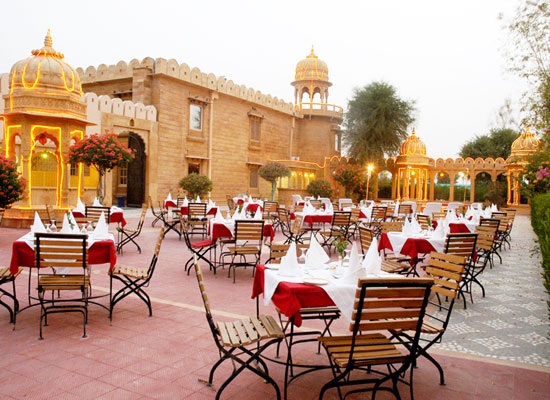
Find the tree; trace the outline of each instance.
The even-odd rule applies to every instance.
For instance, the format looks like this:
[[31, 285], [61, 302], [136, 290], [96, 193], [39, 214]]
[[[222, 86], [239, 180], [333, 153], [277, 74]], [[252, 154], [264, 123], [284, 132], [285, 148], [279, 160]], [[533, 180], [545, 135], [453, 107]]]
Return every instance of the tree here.
[[501, 128], [499, 129], [492, 129], [488, 135], [477, 135], [471, 140], [465, 143], [462, 147], [459, 154], [463, 158], [470, 157], [474, 159], [479, 157], [484, 158], [491, 157], [495, 159], [499, 157], [506, 159], [510, 156], [512, 142], [517, 139], [518, 133], [511, 129], [505, 128]]
[[9, 206], [17, 201], [21, 200], [24, 189], [26, 184], [25, 179], [21, 177], [17, 171], [15, 163], [4, 156], [0, 155], [0, 209], [8, 208]]
[[550, 45], [550, 2], [546, 0], [527, 0], [517, 8], [515, 16], [508, 25], [509, 35], [509, 42], [507, 48], [507, 54], [510, 61], [510, 70], [527, 80], [531, 88], [524, 95], [524, 110], [530, 112], [529, 121], [534, 122], [535, 128], [545, 130], [546, 142], [550, 140], [548, 129], [550, 125]]
[[312, 180], [308, 185], [306, 190], [309, 194], [316, 197], [324, 197], [331, 198], [333, 191], [330, 182], [320, 179]]
[[275, 200], [276, 184], [277, 179], [282, 177], [289, 176], [291, 173], [289, 169], [281, 163], [275, 162], [268, 162], [260, 168], [258, 172], [259, 176], [268, 181], [272, 183], [272, 196], [271, 200], [273, 201]]
[[382, 159], [386, 155], [392, 155], [398, 152], [401, 143], [407, 136], [407, 127], [414, 121], [413, 114], [415, 110], [415, 102], [403, 100], [397, 96], [396, 89], [388, 83], [382, 82], [374, 82], [361, 89], [354, 89], [353, 98], [349, 101], [347, 110], [345, 115], [343, 137], [345, 144], [348, 148], [349, 155], [355, 158], [362, 164], [368, 161], [376, 161]]
[[130, 149], [126, 146], [120, 143], [117, 135], [106, 132], [105, 134], [93, 134], [77, 142], [69, 148], [69, 163], [83, 163], [88, 166], [93, 165], [99, 173], [99, 178], [97, 190], [98, 197], [103, 198], [102, 187], [102, 179], [107, 172], [117, 166], [121, 167], [134, 160], [134, 150]]
[[212, 181], [207, 177], [196, 173], [192, 173], [180, 180], [179, 184], [182, 189], [186, 191], [189, 196], [194, 199], [201, 196], [204, 197], [207, 193], [211, 191], [213, 187]]

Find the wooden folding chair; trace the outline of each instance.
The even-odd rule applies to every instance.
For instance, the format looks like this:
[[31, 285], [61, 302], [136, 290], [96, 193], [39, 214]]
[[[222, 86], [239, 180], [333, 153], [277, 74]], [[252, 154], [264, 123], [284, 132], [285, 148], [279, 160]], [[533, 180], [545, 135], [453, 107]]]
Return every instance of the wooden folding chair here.
[[394, 213], [387, 214], [389, 208], [385, 207], [373, 206], [371, 212], [370, 227], [374, 229], [376, 236], [379, 238], [382, 231], [380, 227], [381, 223], [386, 221], [388, 215], [391, 217]]
[[198, 232], [204, 237], [207, 233], [207, 222], [208, 222], [206, 217], [207, 213], [207, 203], [189, 203], [188, 206], [187, 222], [188, 232], [191, 235]]
[[349, 231], [351, 216], [351, 212], [341, 212], [335, 211], [333, 214], [332, 223], [330, 229], [331, 230], [319, 232], [323, 241], [321, 245], [328, 248], [329, 254], [335, 240], [346, 239], [349, 237]]
[[160, 221], [164, 223], [167, 212], [168, 211], [164, 210], [160, 202], [158, 202], [158, 208], [156, 211], [154, 208], [153, 202], [151, 196], [149, 196], [149, 200], [148, 202], [151, 209], [151, 211], [154, 217], [155, 217], [151, 224], [153, 228], [157, 222]]
[[[406, 261], [410, 261], [409, 259], [403, 258], [404, 262], [400, 262], [396, 260], [389, 259], [385, 259], [382, 261], [381, 268], [383, 271], [391, 273], [405, 273], [411, 270], [411, 265]], [[367, 254], [370, 247], [375, 236], [375, 233], [373, 229], [368, 227], [364, 227], [360, 226], [359, 229], [359, 233], [361, 249], [363, 254]]]
[[[433, 363], [439, 371], [440, 377], [440, 384], [444, 386], [444, 372], [440, 364], [428, 353], [428, 349], [436, 343], [440, 343], [449, 323], [454, 304], [459, 294], [459, 288], [466, 266], [466, 258], [449, 254], [445, 254], [432, 252], [426, 269], [427, 276], [434, 279], [434, 283], [431, 288], [431, 292], [436, 295], [437, 303], [433, 297], [429, 302], [433, 307], [431, 312], [428, 307], [422, 324], [420, 341], [416, 357], [423, 356]], [[404, 331], [393, 331], [398, 334], [404, 336], [409, 342], [412, 338], [409, 333]], [[441, 296], [447, 298], [449, 302], [442, 302]]]
[[426, 231], [430, 229], [430, 225], [429, 223], [430, 217], [427, 215], [421, 214], [417, 214], [416, 217], [417, 221], [420, 225], [422, 230], [426, 230]]
[[[373, 390], [373, 397], [378, 390], [390, 391], [399, 399], [398, 385], [399, 381], [409, 386], [411, 399], [413, 398], [413, 369], [410, 368], [410, 380], [405, 382], [405, 375], [414, 360], [417, 353], [422, 324], [433, 278], [399, 278], [373, 279], [359, 279], [352, 319], [349, 328], [352, 334], [345, 336], [322, 337], [318, 339], [326, 350], [333, 374], [333, 379], [323, 385], [318, 399], [323, 398], [326, 391], [336, 387], [342, 400], [342, 387], [351, 386], [360, 387], [345, 393], [346, 398], [349, 394]], [[409, 339], [391, 333], [395, 331], [413, 331]], [[392, 382], [392, 387], [381, 386], [386, 382]], [[383, 366], [386, 370], [373, 370], [377, 366]], [[351, 372], [359, 370], [358, 375]], [[370, 374], [364, 372], [376, 372]]]
[[[12, 274], [10, 267], [0, 267], [0, 304], [7, 309], [10, 315], [10, 323], [14, 323], [14, 328], [15, 330], [16, 316], [19, 310], [19, 304], [16, 293], [15, 279], [22, 272], [22, 268], [19, 267], [16, 273]], [[5, 284], [12, 282], [12, 293], [1, 287]], [[3, 295], [11, 299], [13, 303], [13, 308], [7, 303], [3, 301]]]
[[261, 355], [268, 347], [281, 341], [285, 335], [280, 327], [272, 316], [260, 315], [256, 317], [247, 317], [231, 322], [214, 322], [198, 259], [195, 259], [195, 267], [197, 279], [203, 302], [209, 326], [220, 356], [219, 360], [213, 365], [210, 371], [207, 386], [213, 387], [214, 374], [217, 368], [225, 361], [231, 360], [234, 368], [232, 373], [222, 384], [216, 392], [216, 399], [220, 398], [222, 392], [243, 370], [247, 369], [260, 377], [275, 388], [277, 400], [281, 398], [277, 383], [269, 375], [268, 368]]
[[[189, 276], [194, 261], [196, 257], [205, 261], [214, 272], [216, 275], [216, 240], [208, 239], [200, 241], [192, 242], [186, 226], [187, 222], [183, 220], [183, 216], [181, 216], [182, 220], [182, 233], [184, 237], [185, 242], [188, 249], [191, 253], [191, 257], [186, 261], [185, 266], [185, 270]], [[206, 254], [212, 252], [213, 249], [214, 253], [213, 262], [210, 255], [210, 259], [206, 257]], [[224, 243], [236, 243], [232, 240], [229, 242]]]
[[308, 232], [312, 232], [313, 228], [313, 224], [310, 229], [303, 227], [303, 221], [304, 217], [301, 215], [297, 215], [295, 219], [292, 223], [292, 225], [290, 229], [289, 234], [285, 243], [290, 243], [294, 242], [301, 245], [304, 241], [304, 237]]
[[[87, 262], [87, 242], [88, 236], [83, 234], [35, 233], [35, 257], [38, 282], [37, 289], [41, 308], [40, 321], [40, 340], [43, 339], [42, 332], [43, 320], [46, 326], [48, 314], [67, 312], [78, 312], [83, 314], [83, 337], [86, 337], [87, 311], [90, 286], [90, 272]], [[72, 291], [81, 291], [81, 297], [60, 298], [52, 299], [55, 291], [59, 292]], [[52, 295], [51, 301], [45, 299], [45, 294], [51, 290]]]
[[412, 216], [413, 212], [412, 205], [410, 204], [399, 204], [398, 212], [398, 216], [403, 219]]
[[123, 246], [131, 242], [137, 247], [139, 253], [141, 254], [141, 249], [139, 245], [135, 240], [140, 234], [144, 223], [147, 211], [147, 207], [145, 204], [142, 208], [142, 212], [139, 220], [136, 229], [131, 229], [120, 226], [116, 227], [117, 233], [117, 253], [121, 253]]
[[[164, 227], [160, 229], [152, 259], [148, 268], [143, 268], [115, 265], [109, 273], [110, 279], [110, 296], [109, 317], [112, 322], [112, 316], [115, 305], [128, 296], [134, 294], [139, 298], [147, 305], [149, 312], [149, 316], [152, 316], [152, 306], [150, 298], [144, 289], [148, 287], [154, 273], [158, 258], [162, 242], [164, 238]], [[122, 283], [123, 287], [113, 294], [113, 279]]]
[[85, 209], [85, 215], [87, 219], [88, 220], [94, 222], [92, 223], [97, 223], [102, 213], [104, 214], [106, 222], [108, 225], [110, 222], [110, 207], [98, 206], [86, 206]]
[[277, 210], [279, 206], [278, 202], [265, 201], [263, 207], [263, 219], [272, 219], [277, 216]]
[[469, 283], [472, 278], [473, 270], [471, 266], [474, 262], [475, 264], [477, 235], [476, 233], [456, 233], [447, 235], [444, 253], [447, 254], [451, 254], [467, 258], [466, 259], [466, 267], [463, 279], [458, 293], [463, 297], [464, 305], [464, 309], [466, 309], [466, 298], [464, 293], [469, 293]]
[[[263, 241], [264, 224], [264, 220], [237, 220], [235, 223], [235, 235], [234, 233], [235, 242], [235, 246], [228, 246], [228, 251], [223, 257], [230, 256], [231, 260], [228, 271], [228, 278], [231, 274], [231, 270], [233, 270], [233, 283], [235, 283], [237, 267], [252, 267], [253, 276], [256, 267], [260, 260]], [[254, 260], [247, 260], [247, 257], [252, 257]], [[234, 261], [238, 258], [239, 262]]]
[[[480, 218], [480, 221], [479, 226], [487, 226], [491, 227], [495, 229], [497, 233], [498, 236], [499, 232], [501, 221], [501, 219], [497, 218]], [[502, 259], [499, 253], [499, 251], [501, 247], [498, 241], [498, 237], [497, 235], [497, 239], [494, 244], [494, 250], [493, 254], [497, 256], [499, 259], [501, 265], [502, 263]]]

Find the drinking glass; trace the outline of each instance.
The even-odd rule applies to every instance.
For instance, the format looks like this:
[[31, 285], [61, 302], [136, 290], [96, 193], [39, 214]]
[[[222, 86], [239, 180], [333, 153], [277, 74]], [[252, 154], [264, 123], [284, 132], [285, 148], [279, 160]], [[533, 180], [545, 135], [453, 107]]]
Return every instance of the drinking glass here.
[[306, 260], [306, 258], [307, 248], [302, 248], [301, 251], [301, 253], [300, 257], [299, 257], [303, 264], [305, 264]]
[[57, 233], [56, 220], [52, 219], [51, 222], [50, 227], [50, 231], [55, 233], [56, 231]]

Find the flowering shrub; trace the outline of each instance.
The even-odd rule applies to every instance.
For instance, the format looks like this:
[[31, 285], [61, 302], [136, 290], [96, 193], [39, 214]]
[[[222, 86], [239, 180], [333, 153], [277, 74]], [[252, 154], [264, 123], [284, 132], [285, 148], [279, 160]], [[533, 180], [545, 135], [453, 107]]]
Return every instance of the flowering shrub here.
[[258, 172], [259, 176], [268, 181], [272, 183], [272, 202], [275, 198], [276, 184], [276, 180], [281, 177], [289, 176], [291, 173], [289, 169], [284, 165], [280, 163], [276, 162], [268, 162], [260, 168]]
[[105, 173], [117, 166], [122, 166], [134, 160], [134, 150], [130, 149], [126, 146], [120, 143], [116, 134], [106, 133], [104, 134], [94, 134], [79, 141], [70, 147], [69, 152], [69, 163], [83, 163], [88, 166], [93, 165], [97, 170], [100, 176], [98, 184], [98, 195], [101, 195], [100, 190], [102, 179]]
[[550, 192], [550, 161], [541, 161], [543, 162], [530, 164], [527, 166], [523, 175], [521, 183], [523, 191], [527, 196], [531, 197], [538, 193], [546, 193]]
[[333, 191], [330, 183], [325, 180], [319, 179], [311, 181], [307, 187], [307, 192], [313, 196], [318, 197], [325, 197], [329, 198], [332, 197]]
[[195, 198], [198, 196], [204, 197], [207, 193], [211, 191], [213, 186], [212, 181], [207, 177], [196, 173], [192, 173], [180, 180], [179, 184], [181, 188], [187, 192], [190, 197]]
[[20, 176], [17, 170], [14, 162], [0, 155], [0, 208], [6, 208], [15, 202], [21, 199], [26, 184], [25, 179]]
[[334, 172], [334, 179], [344, 187], [346, 193], [346, 197], [350, 197], [352, 192], [360, 186], [362, 181], [363, 175], [363, 171], [359, 165], [351, 164], [347, 164], [345, 165], [341, 165], [336, 168]]

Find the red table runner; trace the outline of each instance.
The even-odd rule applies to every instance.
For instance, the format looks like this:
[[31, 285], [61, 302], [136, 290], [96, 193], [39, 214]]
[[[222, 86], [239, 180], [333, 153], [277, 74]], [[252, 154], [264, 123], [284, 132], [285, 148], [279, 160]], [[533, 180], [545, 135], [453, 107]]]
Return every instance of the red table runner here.
[[310, 226], [314, 223], [331, 223], [332, 221], [333, 216], [331, 215], [306, 215], [304, 219], [304, 223], [306, 223], [310, 225]]
[[261, 204], [252, 203], [247, 205], [246, 210], [247, 211], [251, 213], [255, 213], [259, 207], [260, 211], [263, 211], [263, 208], [259, 205]]
[[[115, 266], [117, 258], [114, 243], [112, 240], [96, 241], [88, 250], [88, 264], [99, 264], [110, 263], [110, 270]], [[16, 273], [19, 267], [29, 267], [34, 268], [36, 264], [35, 259], [35, 252], [25, 241], [14, 241], [12, 247], [12, 255], [10, 265], [10, 270], [12, 273]]]
[[[463, 223], [449, 223], [450, 234], [451, 233], [471, 233], [467, 226]], [[439, 222], [435, 220], [431, 223], [435, 230], [436, 227], [437, 228], [438, 223]]]
[[[309, 307], [321, 307], [334, 306], [335, 304], [326, 292], [321, 287], [289, 282], [280, 282], [271, 300], [276, 307], [288, 318], [293, 318], [294, 324], [299, 327], [303, 323], [299, 309]], [[256, 269], [253, 285], [252, 294], [251, 298], [255, 298], [264, 292], [264, 279], [265, 265], [258, 265]]]
[[[409, 238], [404, 244], [400, 254], [410, 256], [411, 259], [410, 264], [415, 265], [418, 259], [418, 254], [428, 254], [433, 251], [436, 251], [434, 247], [430, 244], [428, 240], [419, 238]], [[378, 247], [379, 252], [385, 249], [393, 250], [391, 243], [385, 231], [381, 235]]]

